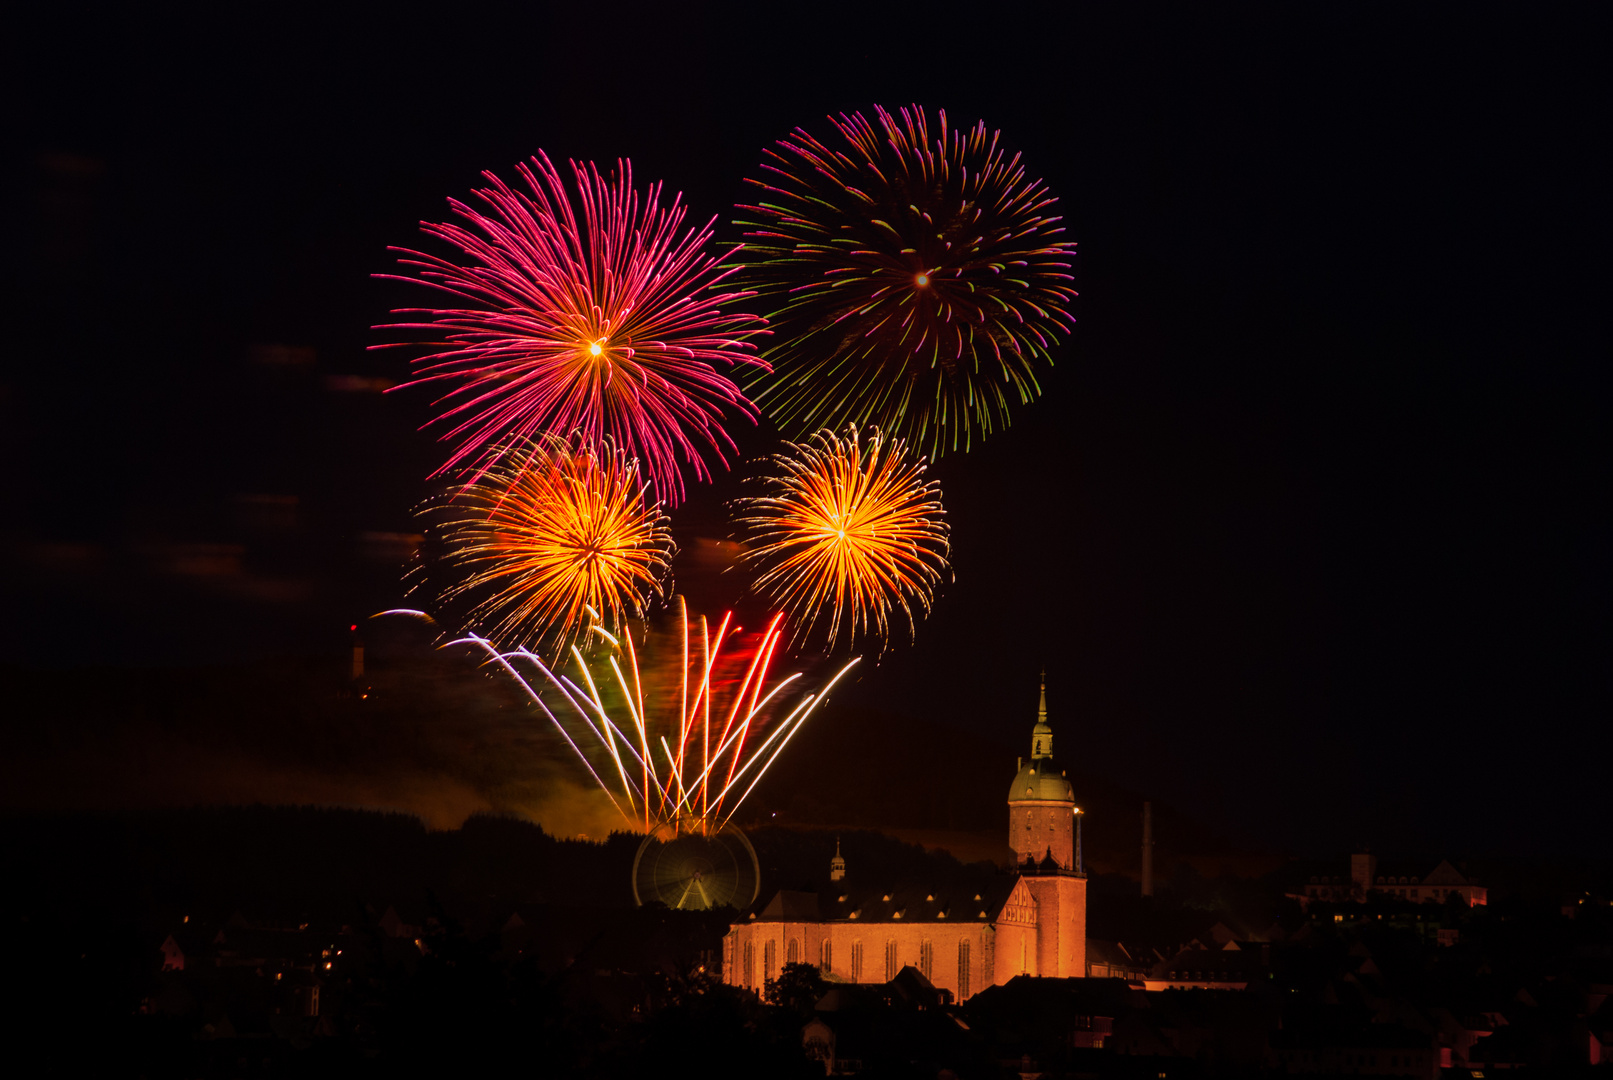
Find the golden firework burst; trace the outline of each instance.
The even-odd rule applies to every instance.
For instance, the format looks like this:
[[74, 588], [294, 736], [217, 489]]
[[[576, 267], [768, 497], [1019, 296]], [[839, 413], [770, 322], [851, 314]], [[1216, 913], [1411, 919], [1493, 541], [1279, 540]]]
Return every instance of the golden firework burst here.
[[666, 516], [647, 492], [637, 462], [608, 439], [597, 443], [548, 437], [511, 445], [473, 479], [427, 509], [442, 564], [454, 577], [438, 594], [442, 607], [465, 612], [458, 621], [485, 633], [533, 645], [540, 641], [556, 655], [591, 622], [590, 609], [613, 628], [627, 617], [642, 615], [652, 597], [661, 595], [674, 548]]
[[755, 587], [794, 615], [805, 636], [819, 619], [827, 616], [827, 647], [832, 650], [843, 635], [849, 640], [870, 632], [888, 641], [892, 613], [900, 610], [912, 631], [931, 607], [937, 586], [948, 571], [948, 533], [937, 483], [924, 481], [925, 461], [908, 456], [903, 440], [886, 438], [875, 428], [865, 440], [854, 425], [841, 437], [826, 429], [770, 459], [777, 469], [763, 479], [766, 493], [740, 501], [750, 550], [743, 556], [761, 569]]

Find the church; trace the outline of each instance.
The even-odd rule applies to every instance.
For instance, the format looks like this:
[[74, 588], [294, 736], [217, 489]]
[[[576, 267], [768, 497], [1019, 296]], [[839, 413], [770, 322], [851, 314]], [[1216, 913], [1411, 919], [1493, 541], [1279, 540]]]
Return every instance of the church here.
[[1015, 873], [944, 881], [880, 884], [841, 857], [838, 844], [825, 885], [817, 892], [785, 890], [774, 893], [766, 904], [730, 928], [724, 940], [723, 974], [725, 982], [759, 992], [789, 962], [813, 963], [830, 982], [886, 983], [910, 965], [958, 1002], [1019, 975], [1085, 977], [1087, 884], [1080, 851], [1080, 815], [1068, 777], [1053, 761], [1053, 731], [1047, 721], [1044, 679], [1029, 760], [1022, 759], [1007, 796], [1009, 844], [1016, 864]]

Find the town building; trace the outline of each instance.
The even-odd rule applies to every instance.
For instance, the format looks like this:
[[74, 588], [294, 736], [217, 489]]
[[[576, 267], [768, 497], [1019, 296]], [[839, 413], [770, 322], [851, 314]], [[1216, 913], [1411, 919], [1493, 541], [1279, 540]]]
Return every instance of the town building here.
[[890, 882], [877, 868], [850, 864], [837, 851], [828, 876], [815, 891], [782, 889], [730, 930], [724, 941], [723, 978], [730, 984], [760, 992], [790, 962], [815, 964], [828, 981], [867, 984], [888, 983], [909, 966], [957, 1002], [1019, 976], [1086, 977], [1086, 878], [1080, 857], [1080, 814], [1070, 782], [1053, 758], [1053, 731], [1047, 720], [1045, 678], [1028, 762], [1022, 758], [1008, 794], [1009, 842], [1016, 864], [1015, 872], [938, 881]]
[[1395, 864], [1381, 864], [1376, 856], [1369, 853], [1352, 854], [1349, 875], [1320, 873], [1310, 875], [1300, 895], [1301, 899], [1336, 902], [1364, 902], [1371, 898], [1392, 898], [1416, 902], [1445, 902], [1455, 896], [1470, 907], [1487, 905], [1487, 888], [1471, 880], [1448, 861], [1441, 861], [1431, 872], [1421, 873], [1414, 867]]

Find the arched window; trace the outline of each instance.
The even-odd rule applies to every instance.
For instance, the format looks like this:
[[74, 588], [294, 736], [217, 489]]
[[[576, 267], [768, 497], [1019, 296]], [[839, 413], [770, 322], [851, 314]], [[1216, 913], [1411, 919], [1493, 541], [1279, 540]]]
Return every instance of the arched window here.
[[765, 980], [773, 978], [775, 973], [776, 953], [776, 943], [770, 939], [764, 945], [763, 975]]
[[742, 967], [743, 985], [747, 988], [754, 988], [754, 944], [747, 940], [743, 947], [743, 962]]
[[924, 976], [928, 979], [932, 979], [933, 961], [933, 945], [931, 941], [925, 940], [921, 942], [919, 967]]
[[960, 1002], [970, 994], [970, 942], [965, 939], [959, 941], [958, 952], [958, 998]]
[[851, 973], [853, 982], [858, 982], [862, 981], [864, 952], [862, 941], [854, 941], [852, 946]]
[[800, 942], [796, 939], [792, 938], [787, 942], [786, 953], [786, 962], [791, 964], [800, 962]]
[[887, 982], [895, 978], [898, 971], [897, 962], [897, 941], [888, 939], [885, 946], [885, 978]]
[[832, 940], [826, 939], [821, 942], [820, 959], [820, 970], [822, 974], [827, 975], [831, 973], [832, 969]]

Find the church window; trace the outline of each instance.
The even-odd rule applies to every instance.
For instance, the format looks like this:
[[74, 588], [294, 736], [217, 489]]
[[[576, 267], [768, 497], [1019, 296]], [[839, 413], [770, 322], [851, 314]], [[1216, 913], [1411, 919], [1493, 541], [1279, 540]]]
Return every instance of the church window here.
[[827, 975], [831, 973], [832, 969], [832, 941], [825, 939], [821, 945], [821, 958], [820, 969], [822, 974]]
[[920, 955], [920, 962], [919, 966], [921, 971], [927, 979], [932, 978], [933, 962], [933, 945], [931, 941], [925, 940], [921, 942]]
[[897, 941], [888, 939], [885, 946], [885, 980], [889, 981], [895, 978], [898, 970], [897, 965]]
[[743, 947], [743, 985], [748, 988], [754, 988], [754, 943], [747, 941]]
[[970, 943], [967, 939], [959, 941], [958, 952], [958, 998], [960, 1002], [970, 994]]
[[852, 944], [851, 973], [853, 982], [860, 982], [863, 974], [863, 959], [864, 949], [862, 941], [857, 941]]
[[800, 942], [793, 938], [788, 941], [786, 952], [786, 962], [791, 964], [800, 962]]
[[764, 944], [763, 975], [765, 979], [771, 979], [774, 975], [776, 956], [776, 943], [770, 940]]

